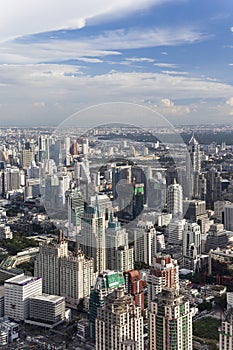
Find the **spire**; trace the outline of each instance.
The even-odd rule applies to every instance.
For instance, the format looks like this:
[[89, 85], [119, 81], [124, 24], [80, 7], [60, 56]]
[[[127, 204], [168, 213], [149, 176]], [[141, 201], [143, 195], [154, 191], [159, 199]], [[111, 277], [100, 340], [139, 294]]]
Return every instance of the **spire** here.
[[193, 144], [197, 145], [195, 144], [198, 144], [198, 142], [195, 137], [194, 135], [194, 131], [192, 131], [192, 135], [190, 141], [188, 143], [189, 145]]

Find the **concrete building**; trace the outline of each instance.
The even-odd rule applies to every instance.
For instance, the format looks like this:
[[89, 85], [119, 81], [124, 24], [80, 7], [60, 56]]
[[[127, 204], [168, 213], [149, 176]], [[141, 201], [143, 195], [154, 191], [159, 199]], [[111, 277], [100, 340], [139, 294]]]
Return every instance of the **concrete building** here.
[[207, 253], [212, 249], [222, 248], [226, 248], [228, 241], [227, 233], [222, 224], [212, 224], [210, 227], [210, 229], [207, 234], [205, 246], [205, 250]]
[[197, 268], [198, 257], [201, 253], [201, 235], [200, 226], [195, 222], [186, 222], [184, 226], [183, 233], [183, 267], [195, 271]]
[[109, 270], [113, 270], [117, 271], [122, 272], [133, 269], [134, 267], [134, 251], [133, 247], [129, 247], [128, 240], [128, 233], [125, 228], [122, 228], [120, 222], [116, 221], [111, 215], [106, 232], [106, 268]]
[[224, 226], [226, 230], [230, 230], [233, 231], [233, 203], [229, 204], [225, 204], [224, 211]]
[[9, 317], [17, 321], [23, 321], [28, 318], [29, 314], [29, 302], [30, 298], [36, 295], [42, 294], [42, 277], [33, 277], [22, 274], [11, 278], [5, 281], [4, 286], [5, 290], [4, 303], [5, 316]]
[[231, 308], [226, 312], [224, 320], [222, 322], [220, 327], [219, 328], [219, 350], [232, 350], [233, 348], [233, 308]]
[[89, 303], [89, 314], [90, 330], [90, 334], [91, 338], [95, 338], [95, 326], [97, 314], [97, 308], [104, 305], [104, 297], [113, 292], [116, 288], [121, 287], [125, 287], [125, 280], [122, 273], [121, 273], [114, 271], [107, 270], [99, 274], [96, 280], [94, 287], [91, 291]]
[[34, 269], [35, 276], [42, 276], [43, 280], [43, 292], [48, 294], [64, 296], [66, 297], [66, 302], [71, 305], [77, 305], [82, 298], [89, 297], [91, 288], [93, 284], [93, 272], [94, 266], [93, 259], [85, 257], [84, 253], [78, 250], [73, 254], [68, 251], [68, 244], [61, 235], [60, 239], [58, 243], [53, 242], [48, 244], [41, 244], [39, 248], [39, 253], [35, 261], [35, 271]]
[[171, 245], [182, 245], [183, 236], [183, 232], [186, 221], [187, 220], [183, 219], [175, 218], [176, 219], [172, 219], [167, 227], [167, 229], [168, 243]]
[[30, 298], [29, 303], [29, 316], [25, 323], [31, 324], [45, 327], [52, 328], [57, 325], [64, 321], [65, 317], [65, 298], [58, 296], [46, 294], [38, 295]]
[[147, 275], [148, 295], [148, 308], [150, 309], [151, 302], [155, 298], [157, 294], [161, 293], [163, 288], [168, 288], [172, 290], [179, 290], [179, 267], [177, 261], [172, 259], [170, 255], [157, 254], [154, 259], [154, 263], [151, 267]]
[[193, 350], [192, 339], [192, 312], [190, 309], [189, 301], [185, 299], [185, 297], [175, 290], [168, 290], [164, 289], [162, 293], [158, 294], [151, 304], [150, 316], [149, 320], [150, 328], [150, 350]]
[[176, 181], [175, 180], [174, 184], [169, 185], [167, 191], [167, 211], [173, 215], [173, 217], [182, 217], [183, 209], [183, 195], [182, 186], [176, 183]]
[[143, 287], [145, 287], [146, 283], [142, 280], [140, 276], [140, 272], [137, 270], [129, 270], [131, 271], [126, 271], [124, 274], [125, 281], [126, 293], [131, 295], [136, 306], [140, 306], [141, 310], [144, 310], [144, 303], [145, 297]]
[[140, 221], [139, 222], [137, 226], [137, 227], [134, 231], [134, 243], [135, 261], [138, 262], [142, 262], [148, 265], [152, 265], [154, 256], [155, 256], [157, 249], [157, 238], [156, 231], [152, 222]]
[[101, 210], [101, 208], [99, 204], [98, 197], [96, 197], [96, 204], [92, 206], [87, 206], [83, 214], [81, 224], [81, 233], [79, 239], [80, 245], [86, 256], [90, 257], [94, 259], [94, 271], [98, 273], [103, 272], [106, 268], [106, 215], [105, 210]]
[[98, 308], [96, 324], [96, 350], [130, 350], [144, 350], [143, 325], [143, 319], [140, 307], [134, 306], [130, 295], [125, 295], [124, 288], [120, 288], [105, 297], [105, 301], [104, 306]]

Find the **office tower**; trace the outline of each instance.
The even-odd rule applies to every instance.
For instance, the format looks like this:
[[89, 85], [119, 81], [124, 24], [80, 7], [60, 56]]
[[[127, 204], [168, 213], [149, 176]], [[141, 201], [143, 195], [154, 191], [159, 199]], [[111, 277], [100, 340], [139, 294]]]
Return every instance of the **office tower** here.
[[168, 213], [172, 213], [173, 217], [182, 217], [183, 209], [183, 195], [182, 186], [176, 183], [176, 181], [174, 181], [174, 184], [169, 185], [167, 191], [167, 209]]
[[77, 140], [75, 140], [70, 147], [70, 153], [73, 157], [77, 157], [79, 152], [79, 146]]
[[110, 270], [114, 270], [122, 272], [133, 269], [134, 267], [134, 251], [133, 247], [129, 247], [128, 240], [128, 233], [125, 228], [122, 228], [120, 223], [111, 215], [106, 232], [106, 268]]
[[187, 174], [191, 178], [189, 180], [191, 183], [192, 193], [194, 198], [199, 198], [200, 193], [199, 186], [199, 177], [201, 170], [201, 158], [200, 145], [196, 139], [195, 140], [194, 134], [193, 134], [187, 146], [189, 157], [187, 160], [188, 164], [189, 162], [192, 163], [188, 165], [188, 169]]
[[157, 240], [156, 231], [152, 223], [152, 222], [145, 221], [141, 220], [137, 225], [137, 227], [134, 231], [134, 243], [135, 261], [138, 262], [142, 262], [148, 265], [152, 265], [153, 259], [156, 253], [157, 245]]
[[4, 286], [5, 293], [4, 300], [5, 316], [9, 317], [17, 321], [23, 321], [28, 318], [29, 314], [29, 299], [35, 295], [42, 294], [42, 277], [33, 277], [22, 274], [11, 278], [5, 281]]
[[155, 296], [163, 290], [161, 289], [167, 288], [179, 291], [179, 267], [176, 260], [172, 259], [170, 255], [157, 254], [154, 260], [153, 266], [151, 266], [149, 271], [147, 275], [148, 293], [148, 307], [150, 310], [150, 305], [152, 300], [154, 300]]
[[221, 325], [219, 328], [219, 350], [232, 350], [233, 348], [233, 308], [229, 308], [231, 309], [227, 310], [224, 318], [221, 323]]
[[98, 200], [98, 196], [96, 200], [96, 205], [92, 206], [86, 206], [82, 218], [82, 223], [81, 232], [79, 238], [80, 245], [87, 257], [92, 257], [94, 260], [94, 271], [99, 273], [104, 271], [106, 268], [106, 222], [105, 211], [101, 211], [99, 205]]
[[190, 157], [192, 165], [193, 171], [196, 172], [200, 173], [201, 171], [201, 158], [200, 145], [199, 143], [194, 136], [194, 133], [193, 133], [191, 138], [188, 143], [188, 150]]
[[8, 165], [4, 171], [3, 186], [3, 192], [5, 195], [9, 191], [19, 190], [25, 183], [25, 176], [24, 171], [22, 171], [17, 167], [9, 166]]
[[215, 201], [220, 200], [222, 200], [222, 189], [221, 191], [222, 184], [221, 186], [222, 178], [220, 172], [213, 166], [206, 174], [206, 201], [207, 205], [212, 207]]
[[134, 186], [133, 200], [132, 217], [134, 219], [138, 217], [141, 213], [143, 211], [144, 205], [144, 197], [145, 193], [144, 184], [142, 183], [138, 183], [140, 184], [135, 183]]
[[224, 226], [221, 224], [212, 224], [211, 226], [210, 224], [210, 229], [208, 232], [206, 237], [205, 250], [208, 254], [211, 249], [213, 249], [214, 250], [218, 248], [226, 248], [228, 242], [228, 238], [226, 230], [224, 230]]
[[34, 159], [34, 152], [30, 149], [24, 149], [22, 152], [22, 167], [25, 171], [29, 166], [30, 164]]
[[40, 135], [38, 139], [39, 156], [39, 160], [41, 163], [41, 161], [50, 159], [50, 151], [51, 137], [48, 135]]
[[143, 287], [145, 287], [146, 283], [145, 282], [141, 280], [140, 273], [138, 270], [132, 270], [124, 272], [125, 284], [126, 293], [131, 295], [136, 306], [139, 306], [143, 311], [144, 309], [144, 303], [145, 297]]
[[172, 245], [182, 245], [183, 235], [183, 230], [186, 220], [184, 219], [174, 218], [176, 219], [172, 219], [167, 227], [167, 229], [168, 243]]
[[171, 290], [164, 289], [161, 293], [157, 295], [151, 304], [150, 319], [150, 350], [193, 350], [192, 341], [192, 313], [188, 299], [187, 299], [176, 290], [169, 289]]
[[[111, 168], [112, 172], [112, 188], [114, 199], [116, 199], [118, 195], [118, 187], [117, 189], [118, 184], [121, 180], [125, 180], [125, 182], [129, 185], [131, 184], [132, 178], [132, 166], [127, 164], [128, 165], [120, 165], [112, 164]], [[125, 208], [126, 206], [124, 203], [124, 196], [121, 196], [123, 197], [119, 199], [123, 201], [123, 203], [119, 202], [119, 207], [121, 208]]]
[[148, 178], [148, 182], [147, 187], [148, 185], [147, 196], [147, 206], [156, 210], [161, 211], [163, 210], [166, 202], [166, 179], [163, 174], [162, 171], [160, 175], [158, 172], [156, 178]]
[[200, 200], [194, 199], [192, 200], [184, 200], [183, 203], [183, 210], [184, 218], [188, 220], [192, 220], [193, 222], [197, 222], [199, 218], [205, 215], [206, 215], [206, 203], [204, 200]]
[[60, 296], [45, 294], [40, 295], [36, 295], [30, 298], [29, 303], [29, 315], [26, 323], [42, 326], [44, 323], [44, 325], [52, 328], [53, 327], [64, 321], [65, 317], [65, 298]]
[[200, 227], [197, 223], [189, 221], [186, 221], [183, 230], [183, 255], [188, 257], [192, 257], [192, 251], [196, 251], [196, 255], [201, 253], [201, 236]]
[[97, 308], [103, 306], [104, 304], [104, 297], [113, 292], [116, 288], [125, 286], [125, 280], [122, 273], [121, 273], [114, 271], [107, 270], [99, 274], [97, 278], [93, 289], [91, 290], [89, 304], [89, 314], [90, 330], [90, 334], [91, 338], [95, 338], [95, 324], [97, 316]]
[[85, 256], [79, 249], [72, 255], [68, 250], [67, 242], [66, 242], [61, 235], [59, 243], [42, 244], [39, 248], [39, 253], [35, 261], [35, 276], [42, 276], [43, 280], [43, 293], [65, 296], [66, 298], [66, 303], [73, 305], [77, 305], [82, 298], [89, 297], [91, 287], [93, 284], [93, 259], [85, 257]]
[[197, 263], [197, 258], [201, 253], [201, 234], [200, 227], [197, 223], [193, 222], [186, 222], [184, 226], [183, 233], [183, 265], [184, 267], [195, 271], [197, 267], [196, 265]]
[[125, 295], [123, 288], [120, 288], [105, 297], [105, 301], [104, 306], [98, 308], [96, 324], [96, 350], [119, 350], [117, 349], [126, 350], [144, 350], [143, 327], [143, 318], [141, 315], [141, 309], [133, 304], [131, 295]]
[[66, 192], [66, 196], [68, 208], [68, 216], [69, 228], [73, 227], [77, 229], [77, 230], [80, 229], [81, 225], [81, 219], [84, 212], [84, 202], [81, 194], [78, 188], [76, 187], [71, 189]]
[[226, 230], [230, 230], [233, 231], [233, 203], [228, 203], [230, 204], [226, 204], [224, 208], [224, 225]]

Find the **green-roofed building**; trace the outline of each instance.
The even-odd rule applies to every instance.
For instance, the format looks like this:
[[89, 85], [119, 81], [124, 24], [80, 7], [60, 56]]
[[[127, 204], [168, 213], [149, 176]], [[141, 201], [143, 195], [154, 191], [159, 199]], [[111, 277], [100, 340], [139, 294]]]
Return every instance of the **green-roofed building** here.
[[91, 338], [95, 338], [95, 323], [97, 315], [97, 308], [103, 306], [104, 304], [104, 297], [115, 290], [116, 289], [120, 287], [125, 287], [125, 280], [123, 275], [124, 274], [119, 272], [108, 270], [104, 272], [99, 274], [96, 280], [95, 286], [94, 287], [91, 291], [89, 305], [89, 314], [90, 330], [90, 334]]

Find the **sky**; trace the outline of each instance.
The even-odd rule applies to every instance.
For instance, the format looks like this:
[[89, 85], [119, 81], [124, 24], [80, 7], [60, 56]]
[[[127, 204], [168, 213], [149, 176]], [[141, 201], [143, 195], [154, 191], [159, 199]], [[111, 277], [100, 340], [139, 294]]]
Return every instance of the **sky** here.
[[[127, 122], [133, 121], [141, 125], [149, 126], [153, 117], [148, 121], [141, 111], [144, 107], [162, 116], [173, 125], [213, 124], [217, 123], [233, 125], [233, 0], [116, 0], [112, 2], [108, 0], [48, 0], [7, 0], [0, 0], [1, 7], [0, 18], [0, 126], [56, 126], [65, 121], [72, 115], [77, 115], [76, 121], [79, 126], [94, 126], [99, 123], [100, 113], [97, 107], [88, 108], [92, 106], [107, 105], [109, 121], [117, 122], [117, 115]], [[140, 112], [135, 118], [129, 108], [125, 108], [126, 104], [139, 106]], [[111, 102], [113, 111], [117, 103], [122, 103], [121, 113], [117, 112], [111, 114]], [[91, 112], [82, 114], [83, 109]]]

